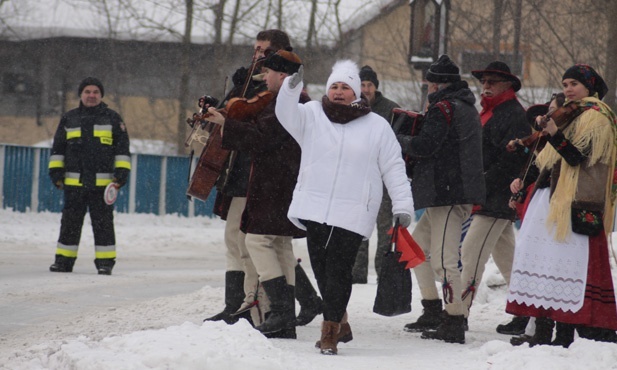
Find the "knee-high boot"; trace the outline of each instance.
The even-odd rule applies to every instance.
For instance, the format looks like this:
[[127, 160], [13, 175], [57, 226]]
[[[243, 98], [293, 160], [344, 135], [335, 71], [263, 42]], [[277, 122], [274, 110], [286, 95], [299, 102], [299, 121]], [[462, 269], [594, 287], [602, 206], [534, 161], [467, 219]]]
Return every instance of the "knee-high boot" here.
[[233, 314], [239, 309], [245, 297], [244, 288], [244, 279], [245, 273], [242, 271], [227, 271], [225, 275], [225, 307], [223, 311], [211, 317], [205, 319], [204, 321], [224, 321], [228, 324], [232, 324], [238, 321], [239, 317]]
[[568, 324], [560, 322], [556, 322], [555, 332], [556, 330], [555, 338], [551, 344], [557, 346], [561, 346], [567, 349], [574, 340], [575, 325], [571, 324]]
[[543, 345], [550, 344], [552, 339], [553, 330], [554, 324], [554, 320], [544, 317], [537, 317], [536, 320], [536, 328], [535, 332], [533, 336], [529, 341], [530, 347], [537, 345]]
[[295, 300], [293, 291], [287, 283], [285, 276], [279, 277], [262, 282], [263, 287], [270, 300], [270, 311], [268, 316], [262, 324], [255, 328], [264, 334], [269, 334], [288, 329], [295, 329]]

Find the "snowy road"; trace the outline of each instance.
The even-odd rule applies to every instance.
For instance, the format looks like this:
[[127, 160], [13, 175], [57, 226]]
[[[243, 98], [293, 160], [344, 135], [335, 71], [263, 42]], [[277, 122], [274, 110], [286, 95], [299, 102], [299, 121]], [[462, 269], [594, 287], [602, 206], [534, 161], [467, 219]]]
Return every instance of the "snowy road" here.
[[[390, 318], [381, 317], [371, 312], [376, 286], [372, 263], [368, 285], [355, 285], [348, 310], [355, 340], [339, 347], [339, 356], [323, 356], [312, 346], [319, 335], [320, 316], [306, 327], [298, 327], [298, 340], [267, 340], [244, 322], [231, 326], [220, 323], [202, 323], [203, 318], [216, 313], [223, 307], [223, 283], [224, 271], [223, 222], [204, 218], [190, 219], [166, 216], [116, 214], [118, 262], [112, 276], [96, 276], [90, 226], [86, 221], [76, 267], [72, 274], [50, 273], [47, 269], [52, 262], [59, 225], [59, 214], [29, 214], [0, 210], [0, 369], [20, 370], [51, 369], [105, 370], [112, 369], [228, 369], [232, 370], [313, 369], [456, 369], [460, 370], [495, 369], [617, 369], [617, 345], [577, 339], [569, 349], [546, 346], [530, 348], [510, 346], [509, 337], [495, 333], [495, 326], [510, 319], [504, 312], [505, 292], [502, 279], [491, 262], [476, 297], [464, 345], [422, 340], [418, 334], [405, 333], [401, 328], [407, 323], [415, 320], [421, 311], [419, 290], [413, 286], [413, 313]], [[304, 241], [296, 241], [295, 253], [308, 262]], [[371, 256], [375, 245], [374, 235], [371, 241]], [[312, 278], [311, 269], [305, 261], [307, 271]]]
[[[212, 220], [200, 218], [194, 221], [200, 224], [192, 225], [187, 220], [167, 219], [168, 224], [156, 224], [164, 221], [152, 216], [143, 216], [145, 224], [128, 226], [123, 221], [127, 215], [120, 214], [116, 216], [119, 261], [111, 276], [98, 276], [93, 263], [94, 255], [92, 236], [88, 219], [84, 228], [79, 256], [73, 274], [50, 273], [47, 268], [52, 262], [59, 225], [59, 214], [32, 215], [15, 213], [12, 218], [3, 223], [0, 246], [0, 355], [6, 355], [7, 351], [34, 343], [39, 339], [75, 334], [83, 334], [83, 319], [96, 326], [97, 317], [103, 319], [106, 313], [158, 298], [194, 292], [206, 286], [221, 287], [225, 255], [217, 251], [222, 249], [222, 222], [214, 220], [215, 226], [204, 236], [197, 235], [200, 227]], [[182, 223], [182, 227], [172, 226], [176, 221]], [[108, 327], [102, 322], [99, 328]], [[118, 326], [117, 332], [123, 332], [122, 328]], [[38, 225], [32, 225], [33, 218]], [[151, 230], [159, 230], [155, 235]]]

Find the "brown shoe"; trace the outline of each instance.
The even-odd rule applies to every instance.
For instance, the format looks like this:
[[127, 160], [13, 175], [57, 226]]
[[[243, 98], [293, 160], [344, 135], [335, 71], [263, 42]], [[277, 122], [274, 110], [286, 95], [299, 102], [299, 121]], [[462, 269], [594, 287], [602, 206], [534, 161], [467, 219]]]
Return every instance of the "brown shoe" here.
[[[353, 334], [350, 327], [349, 323], [345, 322], [347, 323], [341, 323], [341, 326], [340, 331], [337, 337], [337, 343], [347, 343], [353, 340]], [[315, 348], [321, 348], [321, 340], [317, 340], [315, 344]]]
[[336, 322], [330, 321], [323, 321], [322, 326], [320, 345], [320, 350], [321, 354], [328, 355], [335, 355], [338, 353], [337, 346], [337, 339], [341, 329], [341, 324]]

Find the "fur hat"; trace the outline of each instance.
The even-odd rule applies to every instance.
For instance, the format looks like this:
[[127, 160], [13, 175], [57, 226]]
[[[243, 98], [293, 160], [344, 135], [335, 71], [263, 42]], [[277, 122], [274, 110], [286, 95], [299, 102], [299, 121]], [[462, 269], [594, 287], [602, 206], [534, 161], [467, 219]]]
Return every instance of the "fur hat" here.
[[521, 82], [519, 78], [515, 75], [511, 73], [509, 66], [505, 63], [500, 61], [495, 61], [488, 64], [484, 70], [475, 70], [471, 71], [471, 74], [478, 79], [482, 79], [484, 74], [495, 74], [499, 75], [503, 77], [507, 80], [512, 82], [512, 87], [515, 92], [521, 89]]
[[270, 54], [265, 60], [263, 66], [277, 72], [282, 72], [290, 75], [297, 72], [299, 68], [302, 64], [302, 62], [298, 55], [292, 52], [293, 49], [291, 47], [287, 47], [287, 48], [279, 50], [275, 53]]
[[591, 66], [584, 64], [577, 64], [567, 69], [563, 76], [562, 80], [569, 78], [575, 79], [583, 84], [589, 91], [589, 95], [593, 96], [596, 92], [601, 100], [604, 97], [608, 91], [608, 87], [603, 79]]
[[375, 85], [375, 89], [379, 87], [379, 81], [376, 73], [370, 66], [366, 65], [361, 68], [359, 74], [361, 82], [364, 81], [370, 81]]
[[444, 54], [439, 57], [439, 59], [430, 65], [428, 71], [426, 75], [426, 80], [430, 82], [437, 83], [443, 83], [456, 82], [461, 80], [459, 72], [459, 67], [450, 59], [448, 55]]
[[82, 80], [78, 88], [78, 96], [81, 96], [81, 94], [86, 86], [93, 85], [98, 87], [101, 93], [101, 97], [105, 96], [104, 95], [104, 89], [103, 85], [99, 79], [92, 77], [86, 77], [86, 78]]
[[539, 129], [536, 126], [536, 117], [538, 116], [542, 116], [546, 115], [549, 110], [549, 106], [550, 102], [549, 103], [543, 104], [539, 104], [533, 105], [528, 107], [526, 111], [526, 117], [529, 124], [529, 125], [535, 129]]
[[332, 72], [326, 83], [326, 95], [331, 85], [337, 82], [341, 82], [345, 83], [351, 87], [355, 94], [356, 99], [360, 99], [361, 95], [361, 82], [359, 74], [359, 70], [357, 64], [350, 60], [338, 60], [332, 68]]

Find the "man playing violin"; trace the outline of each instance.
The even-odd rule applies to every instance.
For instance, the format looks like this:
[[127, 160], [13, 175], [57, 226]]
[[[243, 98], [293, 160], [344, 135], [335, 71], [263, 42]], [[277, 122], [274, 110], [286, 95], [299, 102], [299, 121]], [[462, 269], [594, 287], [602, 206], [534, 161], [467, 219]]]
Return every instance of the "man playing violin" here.
[[[250, 154], [242, 150], [236, 150], [226, 164], [217, 182], [217, 195], [213, 213], [226, 220], [225, 232], [226, 256], [225, 293], [225, 307], [222, 312], [206, 319], [205, 321], [218, 321], [223, 320], [229, 324], [234, 324], [240, 317], [251, 319], [247, 311], [240, 314], [235, 314], [244, 305], [249, 306], [257, 302], [257, 292], [258, 276], [242, 241], [244, 237], [240, 229], [242, 215], [245, 209], [251, 161]], [[223, 106], [232, 98], [242, 96], [249, 99], [267, 90], [266, 83], [254, 75], [261, 74], [261, 67], [266, 51], [274, 51], [290, 47], [290, 40], [286, 33], [276, 28], [258, 32], [254, 45], [255, 52], [254, 61], [256, 65], [253, 74], [249, 79], [249, 69], [241, 66], [232, 77], [234, 87], [223, 101]], [[295, 269], [299, 280], [296, 294], [301, 307], [299, 318], [303, 318], [302, 325], [306, 324], [321, 312], [321, 301], [301, 265], [297, 264]], [[216, 99], [206, 96], [200, 99], [200, 107], [205, 110], [216, 105]], [[253, 311], [252, 320], [260, 321], [260, 314]], [[259, 299], [267, 307], [267, 299]]]
[[[300, 148], [296, 142], [281, 125], [275, 115], [276, 96], [285, 77], [296, 72], [301, 65], [301, 59], [289, 48], [268, 54], [263, 64], [264, 80], [269, 94], [261, 94], [261, 99], [252, 104], [259, 104], [261, 109], [250, 110], [256, 112], [242, 119], [236, 119], [225, 117], [213, 107], [207, 111], [212, 114], [211, 121], [223, 125], [223, 140], [222, 144], [224, 148], [250, 154], [251, 170], [248, 182], [246, 205], [242, 214], [241, 231], [238, 243], [245, 245], [260, 281], [270, 302], [270, 311], [265, 320], [255, 328], [270, 337], [285, 338], [296, 338], [295, 298], [294, 294], [296, 260], [293, 253], [292, 244], [293, 237], [304, 237], [305, 233], [293, 225], [287, 216], [300, 166]], [[309, 100], [308, 95], [303, 94], [299, 101], [304, 102]]]
[[[516, 97], [516, 93], [521, 87], [521, 82], [517, 76], [512, 74], [508, 64], [498, 61], [493, 61], [485, 69], [472, 71], [472, 75], [478, 79], [482, 86], [481, 117], [483, 141], [482, 146], [486, 200], [483, 206], [474, 208], [472, 223], [462, 245], [461, 254], [463, 268], [461, 276], [463, 285], [462, 295], [467, 317], [476, 291], [480, 284], [486, 263], [491, 255], [505, 280], [509, 284], [515, 245], [514, 225], [515, 211], [508, 206], [511, 195], [510, 184], [519, 174], [525, 162], [526, 156], [521, 152], [511, 152], [506, 149], [507, 144], [513, 139], [526, 137], [532, 133], [526, 119], [525, 110]], [[524, 331], [528, 318], [524, 317], [515, 317], [510, 323], [497, 326], [497, 332], [504, 334], [520, 334]]]

